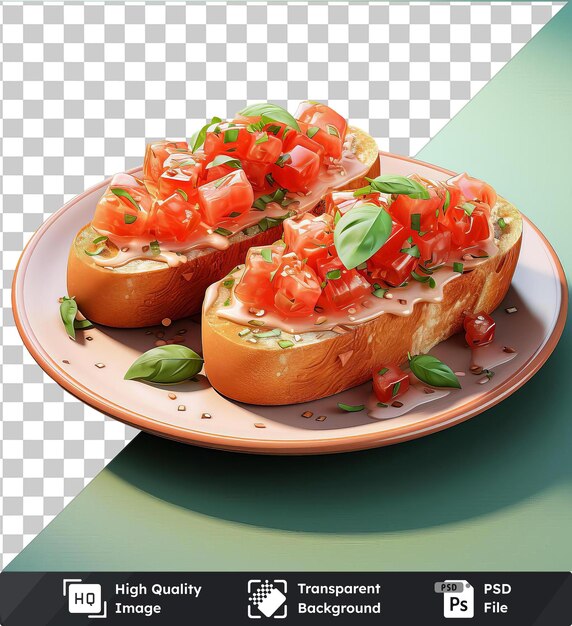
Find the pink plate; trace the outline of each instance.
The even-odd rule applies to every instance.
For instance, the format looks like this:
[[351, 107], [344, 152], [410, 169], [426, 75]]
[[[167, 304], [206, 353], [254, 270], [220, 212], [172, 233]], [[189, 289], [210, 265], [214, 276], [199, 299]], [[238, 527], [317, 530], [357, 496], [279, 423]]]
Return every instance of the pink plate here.
[[[33, 236], [23, 253], [15, 274], [13, 289], [13, 308], [18, 329], [26, 346], [40, 366], [59, 384], [85, 402], [111, 416], [145, 431], [191, 444], [237, 451], [274, 454], [315, 454], [356, 450], [392, 444], [423, 436], [454, 425], [482, 412], [501, 401], [520, 387], [543, 365], [557, 344], [564, 327], [567, 307], [567, 293], [564, 273], [554, 250], [534, 225], [525, 217], [522, 250], [512, 285], [504, 302], [494, 315], [503, 344], [518, 347], [518, 353], [513, 360], [498, 367], [494, 378], [487, 385], [478, 385], [478, 377], [468, 374], [463, 380], [463, 389], [419, 407], [400, 417], [380, 420], [368, 417], [366, 412], [344, 413], [337, 406], [338, 402], [354, 405], [367, 403], [371, 387], [369, 383], [334, 396], [306, 404], [277, 407], [250, 406], [232, 402], [217, 394], [203, 375], [195, 381], [169, 387], [159, 387], [122, 379], [123, 375], [140, 353], [154, 346], [156, 329], [121, 330], [102, 327], [78, 333], [78, 342], [69, 341], [59, 317], [58, 298], [65, 294], [68, 247], [77, 231], [91, 220], [96, 203], [109, 181], [105, 181], [69, 202], [50, 218]], [[445, 179], [453, 174], [440, 168], [402, 157], [380, 153], [382, 172], [406, 175], [415, 172], [430, 178]], [[200, 325], [186, 318], [163, 330], [168, 338], [185, 329], [185, 344], [200, 352]], [[459, 349], [449, 364], [455, 370], [468, 370], [467, 352]], [[454, 337], [432, 351], [437, 355], [459, 339]], [[507, 315], [504, 308], [516, 305], [519, 314]], [[301, 417], [307, 410], [313, 414], [311, 418]]]

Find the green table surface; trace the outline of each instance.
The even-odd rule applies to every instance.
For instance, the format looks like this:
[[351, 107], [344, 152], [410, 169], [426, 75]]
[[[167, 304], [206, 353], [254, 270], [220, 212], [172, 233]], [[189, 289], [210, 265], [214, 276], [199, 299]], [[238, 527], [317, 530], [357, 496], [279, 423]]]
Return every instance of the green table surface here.
[[[526, 570], [570, 570], [572, 565], [572, 435], [571, 334], [569, 325], [556, 351], [539, 373], [525, 386], [501, 404], [467, 422], [430, 437], [387, 448], [335, 456], [282, 458], [240, 455], [196, 448], [141, 434], [9, 565], [8, 570], [423, 570], [443, 569]], [[491, 182], [499, 192], [514, 201], [545, 233], [558, 252], [565, 267], [571, 268], [570, 200], [572, 81], [572, 6], [568, 5], [421, 151], [419, 158], [459, 171], [466, 170]]]

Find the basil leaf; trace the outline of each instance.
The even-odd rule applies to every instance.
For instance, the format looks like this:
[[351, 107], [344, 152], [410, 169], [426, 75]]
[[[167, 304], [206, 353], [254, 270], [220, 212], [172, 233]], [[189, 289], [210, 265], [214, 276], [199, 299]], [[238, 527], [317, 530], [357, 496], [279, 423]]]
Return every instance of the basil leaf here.
[[432, 355], [423, 354], [409, 357], [409, 365], [411, 370], [416, 377], [423, 382], [435, 387], [446, 387], [461, 388], [461, 385], [457, 377], [454, 373], [448, 366]]
[[367, 181], [370, 182], [372, 189], [381, 193], [392, 194], [406, 195], [414, 199], [429, 199], [430, 195], [427, 189], [417, 181], [403, 176], [391, 175], [383, 175], [372, 179], [366, 178]]
[[240, 160], [230, 156], [226, 155], [218, 155], [206, 166], [206, 170], [220, 165], [225, 165], [232, 168], [237, 169], [241, 169], [241, 164]]
[[300, 129], [298, 123], [294, 117], [283, 108], [275, 104], [267, 103], [258, 103], [248, 106], [238, 113], [241, 115], [248, 116], [261, 116], [262, 120], [265, 124], [272, 122], [277, 122], [285, 124], [300, 132]]
[[239, 134], [239, 129], [235, 128], [230, 128], [224, 131], [223, 143], [233, 143], [237, 141]]
[[267, 132], [263, 132], [261, 136], [257, 139], [255, 141], [255, 145], [259, 145], [268, 141], [269, 140]]
[[120, 188], [110, 188], [111, 192], [115, 195], [119, 197], [124, 197], [139, 211], [141, 210], [140, 206], [137, 204], [129, 192], [124, 189]]
[[341, 274], [341, 270], [337, 269], [333, 269], [335, 270], [331, 270], [326, 273], [326, 278], [329, 280], [335, 280], [341, 278], [342, 272]]
[[350, 211], [343, 215], [335, 227], [334, 234], [335, 247], [342, 262], [347, 269], [352, 269], [371, 258], [387, 240], [392, 230], [392, 220], [390, 216], [384, 209], [372, 204], [367, 203]]
[[203, 359], [191, 349], [178, 344], [172, 344], [154, 348], [144, 353], [133, 363], [124, 376], [125, 380], [141, 380], [154, 383], [165, 384], [172, 384], [182, 382], [195, 376], [201, 371], [203, 364]]
[[86, 330], [90, 329], [94, 327], [93, 323], [89, 320], [85, 319], [81, 320], [74, 320], [74, 329], [77, 330]]
[[74, 322], [78, 309], [75, 299], [64, 296], [60, 305], [60, 315], [66, 331], [69, 337], [75, 340], [75, 331]]
[[349, 412], [359, 412], [364, 410], [365, 409], [365, 405], [349, 405], [342, 403], [338, 403], [338, 407], [344, 411]]
[[192, 136], [189, 142], [191, 146], [190, 150], [193, 154], [197, 150], [205, 143], [206, 135], [210, 127], [219, 123], [223, 121], [218, 117], [213, 117], [209, 123], [204, 126]]

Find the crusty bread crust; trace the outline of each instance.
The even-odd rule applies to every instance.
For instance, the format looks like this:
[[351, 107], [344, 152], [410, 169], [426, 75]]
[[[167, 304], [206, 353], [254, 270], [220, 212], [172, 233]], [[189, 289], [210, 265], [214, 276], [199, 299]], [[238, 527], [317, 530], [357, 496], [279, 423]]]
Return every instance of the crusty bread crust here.
[[[112, 270], [97, 265], [85, 252], [85, 248], [97, 235], [88, 224], [77, 234], [71, 247], [68, 262], [67, 282], [68, 294], [75, 297], [81, 312], [91, 321], [111, 327], [132, 328], [156, 325], [166, 318], [174, 320], [200, 312], [205, 292], [209, 285], [225, 276], [231, 269], [244, 262], [249, 247], [267, 245], [282, 237], [282, 226], [277, 226], [250, 236], [239, 233], [230, 238], [230, 247], [223, 251], [208, 249], [191, 251], [187, 263], [174, 267], [152, 260], [136, 260]], [[352, 149], [360, 161], [370, 167], [364, 176], [344, 185], [345, 189], [359, 188], [365, 184], [364, 177], [375, 177], [379, 175], [379, 154], [377, 145], [374, 139], [361, 130], [350, 127], [349, 132], [354, 136]], [[319, 213], [323, 211], [322, 202], [315, 207], [314, 212]]]
[[[404, 363], [408, 354], [426, 353], [435, 345], [461, 330], [464, 311], [491, 313], [502, 301], [510, 285], [520, 251], [522, 232], [522, 219], [517, 209], [501, 198], [493, 210], [493, 219], [504, 218], [507, 224], [498, 238], [499, 254], [445, 285], [442, 303], [417, 303], [409, 317], [386, 314], [358, 326], [343, 335], [328, 331], [304, 334], [304, 340], [284, 350], [274, 341], [268, 340], [251, 343], [238, 336], [241, 326], [216, 315], [216, 310], [228, 296], [228, 290], [220, 286], [218, 303], [203, 312], [202, 341], [206, 372], [210, 382], [221, 394], [245, 403], [271, 405], [301, 403], [332, 395], [370, 380], [373, 368], [385, 363]], [[293, 339], [290, 334], [282, 332], [282, 339]], [[342, 364], [340, 354], [351, 354]]]

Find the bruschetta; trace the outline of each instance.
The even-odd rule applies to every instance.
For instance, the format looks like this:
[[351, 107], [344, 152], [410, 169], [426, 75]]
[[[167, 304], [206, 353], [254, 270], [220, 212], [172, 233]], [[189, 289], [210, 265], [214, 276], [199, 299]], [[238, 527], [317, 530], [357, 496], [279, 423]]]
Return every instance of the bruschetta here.
[[379, 398], [387, 387], [395, 397], [404, 374], [398, 369], [413, 355], [421, 355], [463, 328], [474, 343], [490, 339], [489, 315], [503, 300], [513, 276], [521, 245], [522, 219], [518, 210], [483, 182], [464, 174], [441, 183], [413, 176], [407, 178], [386, 175], [375, 178], [359, 190], [327, 194], [325, 214], [292, 218], [284, 221], [284, 238], [272, 245], [251, 247], [245, 263], [207, 290], [202, 314], [202, 339], [206, 373], [213, 387], [225, 396], [246, 403], [272, 405], [299, 403], [330, 396], [374, 378]]
[[343, 117], [322, 103], [303, 102], [294, 117], [279, 106], [265, 103], [248, 107], [229, 122], [215, 117], [188, 142], [161, 141], [148, 145], [141, 175], [119, 174], [113, 178], [98, 204], [92, 221], [77, 234], [70, 249], [67, 278], [68, 292], [74, 296], [82, 313], [93, 322], [115, 327], [143, 327], [199, 313], [206, 288], [244, 261], [249, 247], [268, 245], [282, 236], [282, 221], [290, 216], [323, 211], [323, 198], [329, 190], [363, 186], [366, 177], [379, 175], [379, 156], [375, 140], [359, 129], [349, 126]]

